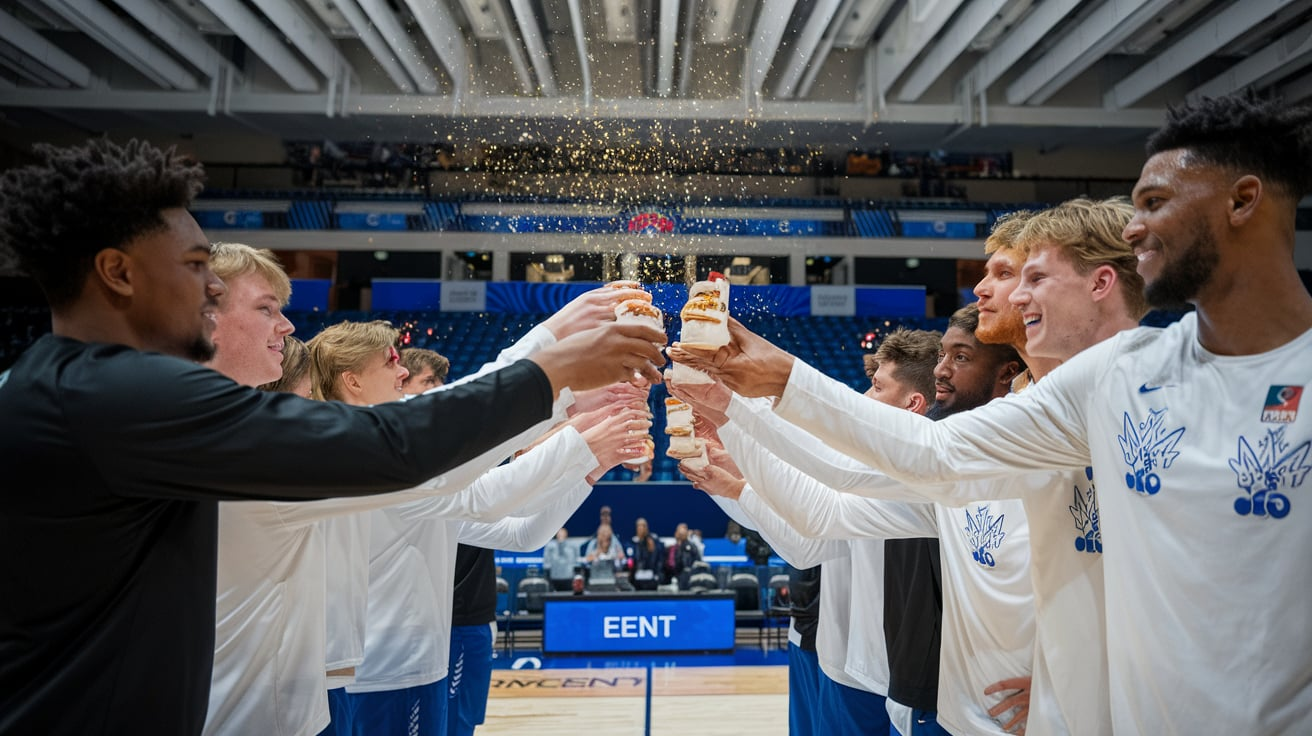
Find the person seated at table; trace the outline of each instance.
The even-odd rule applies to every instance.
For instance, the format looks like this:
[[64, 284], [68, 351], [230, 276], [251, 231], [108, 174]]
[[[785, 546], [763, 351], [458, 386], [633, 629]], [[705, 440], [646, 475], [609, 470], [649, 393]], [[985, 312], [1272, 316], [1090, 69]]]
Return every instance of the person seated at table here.
[[666, 558], [663, 542], [656, 536], [650, 533], [648, 522], [640, 517], [635, 522], [635, 534], [632, 539], [632, 545], [627, 552], [632, 561], [632, 583], [635, 590], [656, 590], [662, 582]]
[[595, 536], [588, 544], [585, 553], [585, 560], [589, 569], [588, 578], [590, 586], [607, 582], [612, 585], [615, 583], [615, 571], [623, 567], [626, 560], [625, 554], [621, 546], [615, 539], [610, 525], [603, 523], [598, 526]]
[[679, 590], [687, 590], [692, 567], [694, 563], [702, 559], [701, 551], [690, 538], [689, 529], [686, 523], [681, 522], [676, 527], [674, 535], [674, 543], [670, 545], [667, 551], [665, 564], [666, 584], [673, 582], [677, 583]]

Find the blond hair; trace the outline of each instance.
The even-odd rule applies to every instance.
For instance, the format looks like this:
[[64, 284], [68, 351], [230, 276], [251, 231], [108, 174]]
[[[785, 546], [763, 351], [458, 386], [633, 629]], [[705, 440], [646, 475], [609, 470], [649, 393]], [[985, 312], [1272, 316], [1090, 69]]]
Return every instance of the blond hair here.
[[1017, 239], [1017, 246], [1028, 254], [1040, 248], [1059, 247], [1080, 274], [1086, 274], [1103, 265], [1111, 266], [1117, 273], [1119, 286], [1127, 309], [1135, 319], [1141, 318], [1150, 310], [1144, 295], [1144, 281], [1137, 271], [1138, 260], [1122, 233], [1135, 213], [1132, 205], [1125, 196], [1096, 200], [1081, 197], [1070, 200], [1029, 217]]
[[[985, 255], [990, 255], [998, 251], [1009, 251], [1017, 249], [1017, 238], [1024, 228], [1026, 223], [1035, 213], [1030, 210], [1018, 210], [1004, 214], [997, 218], [985, 243]], [[1022, 251], [1023, 258], [1027, 253]]]
[[264, 278], [271, 287], [282, 305], [286, 305], [290, 299], [291, 285], [288, 275], [274, 253], [270, 249], [257, 248], [239, 243], [220, 242], [211, 245], [210, 268], [219, 278], [226, 281], [250, 273], [254, 273]]
[[358, 372], [383, 349], [395, 346], [400, 334], [398, 329], [385, 320], [376, 320], [367, 322], [343, 322], [327, 327], [308, 342], [311, 362], [312, 398], [319, 400], [345, 400], [339, 384], [340, 377], [346, 372]]

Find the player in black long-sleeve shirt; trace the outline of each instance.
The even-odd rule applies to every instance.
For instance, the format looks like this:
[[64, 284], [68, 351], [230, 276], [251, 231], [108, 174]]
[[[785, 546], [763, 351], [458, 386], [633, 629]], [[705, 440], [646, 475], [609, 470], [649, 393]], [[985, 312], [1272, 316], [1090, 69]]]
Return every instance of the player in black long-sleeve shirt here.
[[614, 324], [568, 338], [519, 363], [452, 390], [393, 405], [362, 408], [257, 391], [196, 364], [211, 358], [214, 302], [225, 287], [208, 266], [210, 245], [187, 208], [203, 184], [201, 167], [146, 144], [97, 141], [66, 149], [38, 146], [39, 164], [8, 170], [0, 180], [0, 244], [40, 286], [49, 301], [53, 327], [0, 378], [0, 464], [12, 478], [34, 479], [0, 492], [0, 674], [0, 733], [200, 733], [206, 712], [214, 643], [217, 501], [233, 499], [295, 500], [386, 492], [416, 485], [480, 454], [548, 417], [562, 387], [591, 388], [623, 380], [639, 369], [658, 382], [659, 330]]

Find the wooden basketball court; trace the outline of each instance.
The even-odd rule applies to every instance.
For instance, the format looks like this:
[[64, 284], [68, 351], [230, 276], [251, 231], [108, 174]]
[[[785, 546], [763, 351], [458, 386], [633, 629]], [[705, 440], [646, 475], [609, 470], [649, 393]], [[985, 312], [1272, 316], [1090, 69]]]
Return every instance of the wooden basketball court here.
[[[648, 715], [646, 668], [589, 668], [583, 669], [494, 670], [485, 724], [477, 729], [480, 735], [599, 736], [645, 734]], [[653, 736], [722, 735], [787, 736], [787, 666], [723, 666], [697, 667], [673, 665], [651, 669], [650, 732]]]

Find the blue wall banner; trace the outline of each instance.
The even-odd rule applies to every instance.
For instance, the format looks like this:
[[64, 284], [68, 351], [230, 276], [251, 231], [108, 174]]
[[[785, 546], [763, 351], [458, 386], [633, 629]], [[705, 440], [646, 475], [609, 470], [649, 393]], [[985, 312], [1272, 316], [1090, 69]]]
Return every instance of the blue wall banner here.
[[292, 291], [290, 301], [285, 308], [285, 312], [303, 312], [328, 311], [329, 299], [332, 283], [332, 279], [292, 279]]
[[735, 635], [734, 595], [705, 593], [696, 595], [588, 594], [544, 597], [544, 628], [543, 651], [549, 653], [657, 652], [733, 650]]
[[376, 278], [371, 281], [372, 292], [371, 309], [381, 311], [434, 310], [441, 308], [442, 282], [430, 279]]
[[192, 213], [198, 224], [204, 229], [260, 229], [264, 227], [264, 221], [263, 212], [248, 210], [197, 210]]
[[340, 212], [335, 214], [338, 227], [345, 230], [372, 230], [403, 231], [408, 229], [406, 214], [394, 212], [375, 213], [371, 212]]

